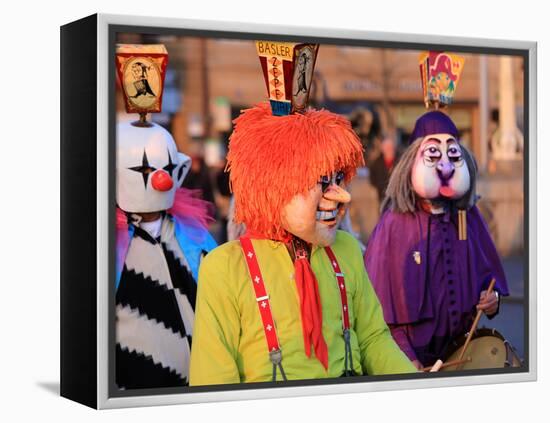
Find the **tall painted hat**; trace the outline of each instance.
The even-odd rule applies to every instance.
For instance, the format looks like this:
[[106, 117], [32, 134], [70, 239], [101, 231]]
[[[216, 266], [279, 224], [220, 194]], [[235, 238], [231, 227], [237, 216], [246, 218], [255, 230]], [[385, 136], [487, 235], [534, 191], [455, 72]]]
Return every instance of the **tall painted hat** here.
[[280, 116], [305, 112], [310, 91], [319, 45], [268, 41], [256, 41], [256, 47], [260, 61], [273, 115]]
[[445, 112], [441, 111], [452, 103], [460, 78], [464, 65], [464, 58], [454, 54], [446, 52], [427, 51], [420, 54], [419, 59], [420, 72], [422, 84], [424, 104], [429, 111], [416, 120], [414, 129], [409, 139], [409, 144], [412, 144], [415, 140], [432, 134], [445, 133], [449, 134], [458, 139], [458, 129], [452, 120]]
[[147, 113], [161, 113], [163, 88], [168, 58], [168, 53], [164, 45], [160, 44], [149, 45], [131, 44], [118, 44], [116, 51], [116, 66], [117, 72], [124, 96], [126, 111], [130, 113], [139, 113], [140, 121], [144, 124]]
[[142, 213], [162, 211], [172, 207], [176, 191], [181, 185], [190, 168], [191, 161], [189, 157], [177, 151], [177, 146], [171, 134], [160, 125], [146, 120], [147, 114], [161, 112], [164, 79], [168, 58], [167, 49], [162, 45], [134, 45], [122, 44], [117, 46], [116, 57], [116, 67], [123, 94], [127, 113], [139, 113], [139, 120], [132, 122], [118, 122], [117, 127], [116, 151], [117, 169], [116, 200], [119, 207], [127, 213]]
[[424, 100], [427, 109], [431, 107], [436, 109], [447, 106], [451, 104], [464, 66], [464, 58], [454, 54], [446, 52], [428, 51], [420, 54], [419, 61]]

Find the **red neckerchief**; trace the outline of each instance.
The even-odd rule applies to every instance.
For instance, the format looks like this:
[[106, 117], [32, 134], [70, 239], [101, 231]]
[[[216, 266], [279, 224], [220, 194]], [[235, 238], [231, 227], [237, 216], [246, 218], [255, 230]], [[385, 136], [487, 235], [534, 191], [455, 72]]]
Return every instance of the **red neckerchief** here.
[[314, 273], [311, 267], [305, 244], [302, 240], [295, 240], [295, 258], [294, 262], [295, 270], [295, 278], [300, 298], [300, 303], [305, 352], [308, 357], [311, 357], [311, 344], [313, 344], [315, 355], [327, 371], [328, 367], [328, 348], [322, 333], [322, 310], [318, 284]]

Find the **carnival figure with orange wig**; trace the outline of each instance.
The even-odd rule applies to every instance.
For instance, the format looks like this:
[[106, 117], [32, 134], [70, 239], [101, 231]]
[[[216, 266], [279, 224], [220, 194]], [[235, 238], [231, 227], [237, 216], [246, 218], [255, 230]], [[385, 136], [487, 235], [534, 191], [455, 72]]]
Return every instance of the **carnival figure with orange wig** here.
[[[295, 87], [305, 82], [309, 91], [318, 46], [309, 44], [294, 45], [288, 43], [256, 42], [267, 85], [270, 89], [270, 104], [263, 103], [244, 111], [235, 121], [228, 152], [228, 168], [235, 201], [235, 220], [246, 225], [247, 233], [239, 239], [218, 247], [203, 260], [199, 273], [195, 326], [191, 359], [190, 385], [201, 385], [324, 378], [354, 375], [415, 372], [415, 368], [395, 343], [384, 320], [381, 308], [364, 268], [360, 248], [353, 236], [336, 229], [351, 198], [345, 187], [363, 160], [361, 144], [347, 119], [325, 110], [306, 110], [307, 94]], [[295, 60], [307, 54], [304, 67], [294, 66]]]

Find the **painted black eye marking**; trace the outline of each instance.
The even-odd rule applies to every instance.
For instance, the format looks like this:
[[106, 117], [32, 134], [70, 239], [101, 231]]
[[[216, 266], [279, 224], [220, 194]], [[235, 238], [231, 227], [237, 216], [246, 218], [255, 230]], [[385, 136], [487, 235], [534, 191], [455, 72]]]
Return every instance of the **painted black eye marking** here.
[[458, 162], [462, 160], [462, 154], [461, 149], [457, 146], [452, 145], [454, 146], [450, 146], [447, 152], [448, 157], [451, 162]]
[[182, 178], [183, 172], [186, 167], [186, 165], [187, 164], [183, 163], [178, 171], [177, 181], [178, 179], [178, 181]]
[[426, 147], [423, 153], [424, 158], [430, 163], [432, 163], [440, 159], [442, 155], [440, 150], [436, 147], [432, 145], [433, 146], [430, 146]]
[[343, 172], [341, 171], [337, 173], [335, 177], [335, 181], [336, 185], [340, 185], [344, 179], [345, 176]]
[[318, 183], [322, 184], [321, 185], [321, 189], [323, 193], [326, 191], [333, 182], [337, 185], [341, 184], [345, 177], [345, 175], [343, 171], [338, 171], [335, 175], [331, 176], [325, 175], [321, 177]]
[[173, 163], [171, 159], [170, 153], [168, 150], [168, 165], [164, 166], [163, 169], [164, 170], [168, 172], [171, 177], [172, 177], [172, 173], [177, 166], [177, 165]]
[[322, 192], [325, 192], [328, 188], [329, 187], [331, 182], [331, 178], [330, 177], [325, 175], [321, 177], [319, 183], [321, 184], [321, 188]]
[[145, 149], [144, 151], [141, 166], [137, 166], [128, 168], [130, 170], [131, 170], [142, 173], [144, 183], [146, 189], [149, 175], [150, 174], [156, 170], [157, 169], [149, 165], [148, 160]]

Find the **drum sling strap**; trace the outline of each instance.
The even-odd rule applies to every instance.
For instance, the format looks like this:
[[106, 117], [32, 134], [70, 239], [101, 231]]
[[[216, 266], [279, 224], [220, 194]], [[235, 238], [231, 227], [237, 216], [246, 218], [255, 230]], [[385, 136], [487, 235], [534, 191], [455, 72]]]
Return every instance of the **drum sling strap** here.
[[[277, 369], [279, 369], [283, 380], [287, 380], [282, 364], [282, 353], [278, 339], [270, 305], [269, 299], [253, 246], [250, 238], [245, 237], [241, 237], [240, 240], [254, 290], [268, 348], [269, 358], [273, 365], [272, 381], [276, 381]], [[350, 332], [349, 315], [346, 291], [345, 286], [344, 275], [341, 271], [339, 265], [333, 252], [328, 246], [324, 248], [330, 260], [335, 273], [341, 298], [343, 329], [345, 345], [345, 370], [344, 375], [348, 376], [353, 374], [353, 365], [350, 341]]]

